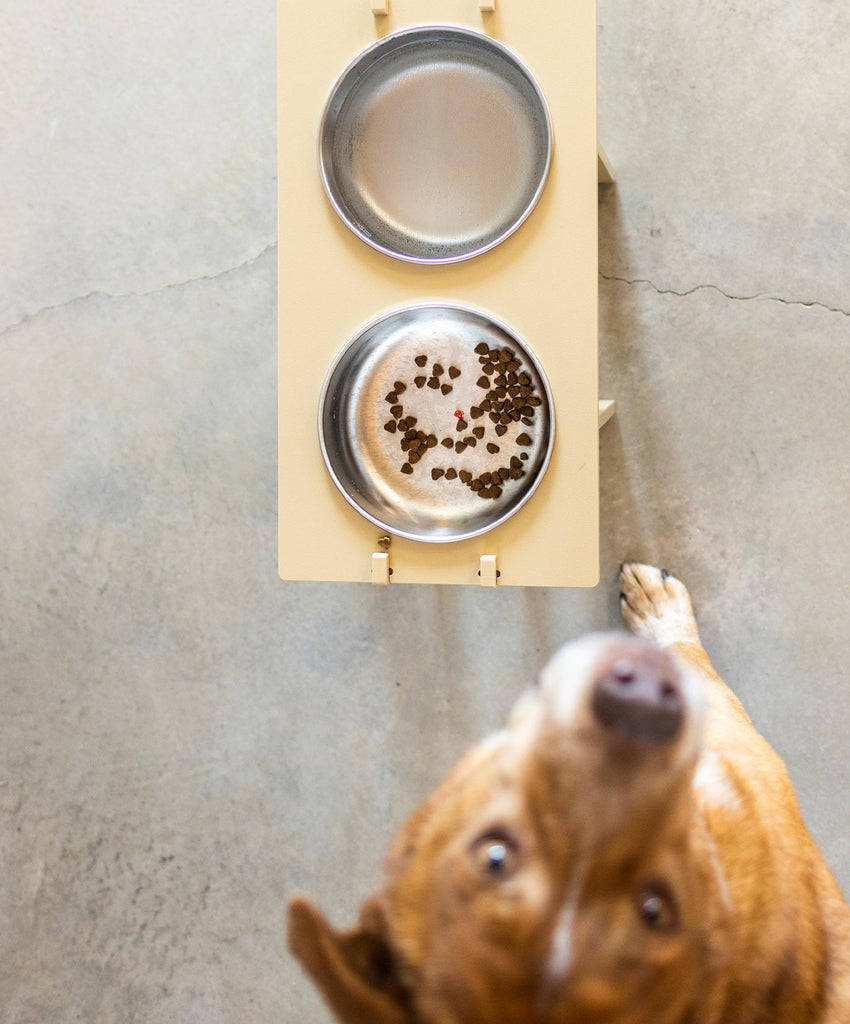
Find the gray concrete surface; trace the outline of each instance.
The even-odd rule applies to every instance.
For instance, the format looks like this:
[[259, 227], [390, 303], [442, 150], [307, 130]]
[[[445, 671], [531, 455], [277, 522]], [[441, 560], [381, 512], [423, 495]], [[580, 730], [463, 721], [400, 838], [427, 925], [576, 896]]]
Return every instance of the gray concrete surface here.
[[9, 4], [0, 15], [0, 608], [0, 1019], [3, 1024], [325, 1024], [328, 1015], [283, 949], [282, 905], [293, 888], [309, 889], [340, 924], [378, 879], [382, 850], [397, 825], [470, 742], [497, 724], [538, 665], [565, 638], [617, 622], [615, 567], [625, 557], [663, 563], [689, 583], [713, 659], [788, 763], [808, 821], [843, 885], [850, 888], [850, 802], [846, 751], [850, 740], [848, 469], [850, 334], [850, 13], [831, 0], [599, 4], [600, 127], [620, 184], [601, 193], [601, 384], [621, 410], [602, 435], [602, 583], [593, 591], [396, 589], [280, 583], [275, 566], [275, 8], [271, 0], [72, 4], [49, 0], [38, 7]]

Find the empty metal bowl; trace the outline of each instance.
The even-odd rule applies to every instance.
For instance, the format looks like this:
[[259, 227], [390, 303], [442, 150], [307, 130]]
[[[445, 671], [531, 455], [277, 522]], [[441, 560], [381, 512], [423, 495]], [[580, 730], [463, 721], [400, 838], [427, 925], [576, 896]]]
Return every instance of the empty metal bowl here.
[[319, 436], [323, 456], [332, 480], [348, 503], [377, 526], [401, 537], [426, 542], [451, 542], [470, 538], [495, 528], [517, 512], [529, 499], [545, 474], [554, 443], [554, 408], [550, 388], [543, 371], [528, 346], [507, 327], [481, 311], [450, 304], [421, 304], [398, 309], [370, 323], [345, 346], [327, 374], [319, 404]]
[[333, 87], [320, 127], [320, 169], [326, 193], [342, 220], [365, 242], [393, 257], [420, 263], [447, 263], [470, 258], [492, 248], [518, 228], [533, 209], [545, 185], [551, 160], [552, 126], [544, 96], [530, 72], [508, 48], [481, 33], [459, 27], [425, 26], [399, 31], [370, 46], [351, 63]]

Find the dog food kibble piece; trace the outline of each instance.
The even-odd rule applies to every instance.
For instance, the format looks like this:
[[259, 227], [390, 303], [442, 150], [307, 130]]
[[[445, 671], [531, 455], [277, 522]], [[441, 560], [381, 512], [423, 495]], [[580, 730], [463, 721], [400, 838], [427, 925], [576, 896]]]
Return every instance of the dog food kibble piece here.
[[472, 479], [472, 474], [467, 470], [459, 470], [459, 476], [460, 480], [464, 483], [469, 484]]
[[512, 399], [512, 404], [514, 408], [522, 409], [524, 405], [524, 400], [518, 397]]
[[507, 431], [507, 426], [500, 423], [495, 426], [495, 431], [498, 436], [503, 436]]
[[415, 416], [407, 416], [406, 419], [407, 428], [413, 428], [418, 421]]
[[390, 410], [392, 416], [397, 419], [402, 416], [403, 408], [401, 405], [393, 405]]
[[413, 469], [409, 462], [405, 462], [401, 468], [401, 472], [408, 475], [413, 473]]
[[437, 443], [438, 443], [437, 439], [435, 435], [432, 434], [427, 436], [426, 443], [427, 447], [430, 448], [436, 447]]
[[458, 419], [456, 429], [460, 432], [466, 430], [468, 425], [466, 421], [462, 419]]
[[482, 375], [477, 381], [477, 386], [485, 389], [489, 387], [490, 382], [489, 382], [488, 378]]
[[479, 408], [485, 412], [490, 411], [491, 407], [491, 401], [489, 398], [485, 398], [482, 402], [479, 403]]
[[518, 380], [517, 376], [515, 372], [509, 372], [507, 375], [508, 386], [518, 386]]
[[503, 490], [500, 486], [491, 487], [491, 497], [495, 499], [501, 496], [503, 492]]
[[531, 379], [527, 372], [524, 371], [518, 374], [518, 382], [522, 385], [530, 385]]
[[411, 440], [416, 438], [416, 431], [412, 428], [408, 428], [405, 432], [405, 437]]
[[407, 438], [402, 438], [400, 442], [401, 451], [405, 452], [409, 451], [411, 443]]
[[385, 397], [386, 402], [391, 405], [395, 405], [398, 401], [398, 396], [395, 392], [391, 391]]
[[501, 414], [499, 422], [502, 424], [506, 425], [511, 422], [511, 416], [505, 412]]
[[476, 438], [481, 439], [484, 435], [486, 429], [482, 426], [478, 426], [473, 428], [472, 433]]
[[389, 432], [392, 433], [396, 432], [397, 428], [395, 420], [389, 420], [384, 425], [384, 429]]
[[491, 478], [491, 474], [492, 473], [488, 472], [481, 473], [479, 478], [484, 485], [489, 485]]
[[414, 378], [415, 385], [420, 389], [424, 387], [426, 382], [426, 377], [422, 376], [418, 376]]
[[488, 362], [483, 365], [483, 373], [489, 376], [493, 374], [495, 370], [495, 367], [493, 363]]
[[447, 479], [455, 479], [458, 475], [456, 470], [453, 468], [449, 468], [445, 474]]
[[507, 480], [510, 474], [510, 470], [505, 467], [501, 467], [497, 472], [502, 481]]
[[473, 479], [469, 484], [470, 490], [477, 492], [479, 491], [484, 487], [480, 479]]
[[436, 480], [443, 476], [445, 472], [445, 470], [441, 468], [433, 468], [431, 471], [431, 476], [433, 480]]
[[399, 381], [395, 381], [393, 385], [393, 390], [398, 394], [402, 394], [406, 390], [406, 386], [403, 382]]
[[470, 447], [475, 447], [477, 444], [477, 439], [473, 436], [467, 436], [463, 438], [463, 442]]
[[425, 432], [421, 430], [416, 432], [416, 437], [422, 442], [427, 441], [427, 436], [428, 436]]
[[432, 368], [432, 372], [435, 376], [439, 377], [445, 372], [443, 366], [438, 363], [434, 363]]
[[424, 367], [427, 363], [428, 359], [427, 355], [422, 354], [415, 356], [414, 360], [415, 364], [420, 367]]
[[446, 395], [453, 391], [453, 385], [445, 383], [447, 384], [441, 384], [440, 388], [442, 395]]
[[532, 442], [530, 436], [526, 433], [521, 433], [516, 439], [516, 444], [523, 446], [529, 446]]
[[519, 458], [513, 455], [510, 460], [510, 468], [520, 468], [521, 463]]
[[421, 443], [418, 439], [414, 439], [409, 442], [409, 451], [414, 452], [418, 451], [422, 447]]
[[541, 403], [541, 399], [535, 395], [528, 399], [528, 404], [533, 407], [538, 407]]
[[500, 449], [499, 446], [491, 442], [486, 445], [487, 451], [493, 454], [497, 453]]
[[500, 388], [506, 387], [507, 383], [507, 379], [504, 374], [500, 374], [494, 378], [494, 383]]
[[521, 414], [525, 416], [529, 416], [530, 417], [534, 415], [534, 408], [528, 405], [521, 405]]
[[473, 406], [470, 409], [471, 417], [474, 419], [480, 418], [483, 414], [483, 410], [479, 407]]
[[450, 366], [448, 370], [449, 377], [452, 379], [455, 379], [461, 375], [461, 371], [458, 367], [454, 366]]
[[408, 462], [412, 465], [420, 461], [421, 457], [421, 453], [417, 451], [410, 451], [408, 455]]
[[528, 453], [524, 452], [520, 454], [520, 459], [523, 461], [527, 461], [529, 458]]
[[521, 478], [524, 474], [522, 470], [518, 468], [511, 468], [509, 471], [510, 479], [517, 479]]
[[507, 392], [506, 387], [500, 386], [495, 389], [495, 394], [497, 398], [502, 399], [506, 397]]
[[510, 362], [513, 358], [513, 353], [508, 349], [503, 349], [499, 354], [500, 361], [504, 363]]
[[518, 385], [509, 383], [508, 389], [508, 394], [512, 399], [518, 397], [519, 391], [520, 389]]
[[521, 412], [517, 409], [512, 409], [509, 414], [510, 419], [514, 421], [519, 421], [521, 417]]
[[522, 417], [521, 423], [522, 421], [525, 425], [529, 426], [533, 425], [533, 419], [529, 417]]
[[397, 421], [397, 426], [399, 430], [403, 432], [408, 429], [408, 421], [404, 418], [402, 418]]
[[444, 447], [453, 448], [454, 444], [454, 440], [447, 437], [442, 440], [441, 443]]
[[457, 453], [461, 453], [466, 450], [467, 445], [462, 441], [457, 441], [455, 445], [455, 450]]
[[475, 353], [480, 355], [487, 354], [489, 350], [488, 344], [481, 342], [474, 349]]
[[498, 349], [491, 349], [488, 354], [490, 358], [490, 361], [496, 364], [500, 361], [500, 353]]
[[500, 412], [494, 410], [489, 413], [489, 419], [495, 423], [498, 423], [500, 419]]
[[440, 385], [438, 377], [431, 377], [427, 382], [427, 387], [434, 389], [439, 388]]

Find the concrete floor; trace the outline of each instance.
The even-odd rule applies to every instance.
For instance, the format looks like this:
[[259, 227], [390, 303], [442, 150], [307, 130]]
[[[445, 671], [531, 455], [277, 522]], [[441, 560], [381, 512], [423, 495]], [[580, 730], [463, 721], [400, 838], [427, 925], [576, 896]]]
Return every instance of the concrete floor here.
[[471, 742], [499, 722], [536, 667], [565, 638], [617, 623], [616, 564], [628, 557], [664, 564], [688, 582], [714, 662], [790, 765], [808, 822], [845, 888], [850, 888], [848, 631], [850, 562], [847, 527], [850, 341], [850, 9], [831, 0], [599, 4], [600, 127], [620, 183], [601, 194], [601, 390], [618, 398], [619, 416], [602, 433], [602, 584], [592, 592], [283, 585], [275, 573], [275, 9], [271, 0], [79, 5], [47, 0], [37, 20], [24, 5], [0, 15], [0, 437], [0, 679], [0, 1020], [5, 1024], [266, 1024], [326, 1024], [328, 1015], [283, 949], [282, 910], [288, 892], [306, 888], [342, 924], [378, 878], [382, 851], [394, 828]]

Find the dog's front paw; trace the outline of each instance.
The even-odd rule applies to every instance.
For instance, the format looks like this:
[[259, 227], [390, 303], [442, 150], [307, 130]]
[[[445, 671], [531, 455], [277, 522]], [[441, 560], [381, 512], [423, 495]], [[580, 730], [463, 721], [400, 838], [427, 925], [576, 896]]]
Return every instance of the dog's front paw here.
[[624, 563], [620, 570], [620, 602], [623, 619], [630, 630], [636, 635], [664, 646], [676, 643], [699, 643], [699, 636], [688, 592], [684, 584], [664, 570], [637, 563]]

